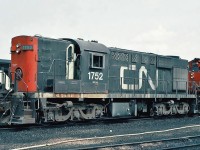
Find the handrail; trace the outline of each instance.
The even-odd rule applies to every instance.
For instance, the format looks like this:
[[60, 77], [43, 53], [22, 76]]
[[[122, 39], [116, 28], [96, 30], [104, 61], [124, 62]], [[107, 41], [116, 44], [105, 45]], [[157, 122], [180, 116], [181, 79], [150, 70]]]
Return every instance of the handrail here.
[[[149, 90], [153, 93], [153, 90], [155, 94], [160, 91], [165, 93], [166, 94], [174, 93], [179, 94], [180, 92], [185, 94], [188, 95], [191, 88], [189, 82], [190, 84], [190, 81], [184, 80], [164, 80], [160, 79], [156, 80], [157, 79], [153, 80], [152, 81], [156, 87], [154, 91], [149, 84], [149, 81], [151, 80], [144, 78], [139, 78], [125, 77], [109, 76], [110, 84], [112, 84], [112, 80], [115, 81], [116, 81], [117, 78], [119, 82], [118, 87], [119, 88], [115, 88], [113, 92], [123, 92], [120, 90], [124, 90], [133, 91], [134, 95], [136, 91], [140, 91], [140, 94], [142, 89], [142, 93], [147, 93], [146, 88], [141, 88], [146, 86], [149, 86]], [[141, 86], [138, 90], [139, 83], [139, 79], [140, 80], [144, 81], [140, 84], [142, 84], [142, 87]], [[124, 84], [124, 89], [122, 88], [122, 84]], [[124, 81], [127, 80], [127, 81], [125, 84]], [[170, 87], [171, 84], [171, 89]], [[131, 84], [130, 82], [131, 80]], [[157, 85], [158, 83], [158, 87]]]
[[[53, 59], [50, 66], [48, 71], [44, 72], [37, 72], [42, 75], [44, 74], [48, 74], [53, 73], [51, 74], [53, 77], [54, 81], [55, 81], [56, 74], [55, 63], [56, 61], [60, 61], [68, 63], [69, 62], [75, 62], [77, 60], [78, 56], [81, 56], [81, 54], [78, 54], [75, 59], [76, 60], [70, 61], [70, 59], [65, 60], [63, 59]], [[53, 72], [51, 72], [53, 67], [54, 67], [54, 68]], [[53, 92], [55, 92], [55, 89], [53, 88]], [[66, 76], [66, 72], [65, 74], [62, 76]], [[55, 87], [55, 82], [54, 82], [54, 86], [53, 87]]]
[[[62, 59], [53, 59], [50, 66], [49, 70], [46, 72], [37, 72], [40, 73], [50, 73], [50, 72], [52, 68], [52, 66], [53, 66], [55, 61], [62, 61], [69, 62], [69, 59], [64, 60]], [[82, 55], [78, 54], [75, 60], [71, 62], [75, 62], [79, 55], [80, 56]]]
[[7, 84], [6, 80], [6, 76], [7, 76], [5, 72], [2, 70], [0, 70], [0, 76], [2, 73], [2, 80], [1, 78], [2, 82], [1, 84], [0, 82], [1, 85], [4, 85], [4, 87], [2, 86], [2, 90], [5, 89], [6, 89], [6, 84]]
[[22, 79], [24, 78], [21, 78], [20, 74], [19, 74], [15, 71], [13, 72], [11, 72], [10, 71], [11, 77], [13, 73], [15, 74], [14, 78], [16, 83], [16, 75], [18, 75], [18, 76], [22, 82], [23, 82], [26, 87], [26, 91], [28, 94], [28, 87], [27, 83]]
[[[18, 75], [18, 76], [22, 81], [25, 85], [26, 87], [26, 93], [28, 93], [28, 86], [25, 81], [21, 78], [17, 72], [13, 72], [11, 72], [10, 71], [11, 77], [13, 73], [15, 74], [15, 83], [16, 81], [16, 75]], [[8, 96], [13, 90], [12, 87], [8, 92], [3, 99], [4, 102]], [[16, 86], [16, 85], [15, 84], [15, 86]]]
[[[150, 88], [148, 90], [140, 87], [142, 90], [142, 92], [143, 94], [150, 93], [157, 95], [158, 94], [161, 92], [166, 95], [172, 93], [177, 95], [181, 92], [183, 95], [184, 93], [187, 95], [191, 93], [191, 86], [190, 81], [184, 80], [180, 80], [178, 79], [172, 80], [156, 79], [141, 78], [123, 77], [123, 78], [115, 76], [109, 76], [108, 78], [108, 82], [105, 83], [109, 84], [108, 86], [110, 87], [112, 83], [111, 80], [111, 78], [117, 78], [119, 79], [119, 83], [118, 88], [114, 88], [115, 92], [122, 92], [122, 84], [123, 84], [125, 79], [131, 80], [135, 83], [132, 83], [132, 86], [129, 82], [127, 85], [129, 87], [125, 90], [133, 91], [134, 94], [136, 94], [139, 90], [137, 86], [139, 79], [143, 85], [143, 88], [145, 85], [147, 89], [148, 86]], [[49, 75], [53, 76], [53, 80], [54, 79], [58, 76], [66, 76], [66, 72], [58, 75], [56, 73], [55, 66], [54, 66], [56, 61], [69, 62], [69, 58], [68, 60], [60, 59], [55, 59], [53, 60], [52, 60], [51, 64], [48, 70], [44, 72], [40, 72], [38, 73], [43, 74], [48, 73], [46, 74], [52, 73]], [[155, 86], [155, 89], [151, 89], [151, 86], [149, 86], [150, 83]], [[76, 60], [80, 54], [78, 54], [75, 60], [72, 61], [76, 61]], [[83, 82], [82, 81], [80, 86], [82, 87]], [[55, 89], [53, 89], [53, 92], [55, 92]], [[52, 68], [54, 67], [54, 71], [51, 70], [53, 70]], [[140, 92], [141, 94], [141, 89]], [[53, 83], [55, 84], [55, 82]], [[159, 83], [159, 87], [158, 85]], [[55, 85], [53, 86], [55, 87]], [[109, 88], [108, 90], [110, 90]]]
[[[112, 80], [114, 81], [118, 80], [119, 82], [116, 88], [116, 85], [115, 88], [111, 89], [107, 89], [110, 90], [112, 92], [116, 92], [123, 93], [124, 91], [122, 90], [125, 90], [129, 92], [132, 91], [134, 95], [138, 93], [138, 92], [142, 94], [155, 94], [156, 97], [159, 93], [161, 93], [166, 95], [169, 94], [176, 94], [177, 96], [180, 94], [184, 94], [187, 96], [188, 94], [192, 94], [191, 91], [191, 85], [190, 81], [184, 80], [174, 80], [156, 79], [140, 78], [125, 77], [109, 76], [108, 78], [108, 82], [104, 83], [107, 84], [109, 83], [109, 87], [112, 87]], [[61, 74], [57, 75], [56, 74], [52, 74], [52, 77], [53, 75], [55, 80], [56, 76], [65, 76], [65, 74]], [[126, 84], [126, 89], [124, 89], [122, 88], [122, 84]], [[152, 82], [155, 87], [155, 89], [153, 89], [151, 88]], [[79, 83], [81, 84], [80, 87], [86, 83], [84, 82]], [[139, 86], [139, 80], [142, 81], [140, 87]], [[124, 80], [127, 80], [127, 83], [124, 83]], [[131, 82], [131, 83], [129, 82], [130, 80]], [[62, 61], [64, 60], [59, 60]], [[150, 84], [151, 82], [151, 86]]]
[[5, 96], [2, 101], [5, 101], [8, 96], [13, 90], [12, 87]]

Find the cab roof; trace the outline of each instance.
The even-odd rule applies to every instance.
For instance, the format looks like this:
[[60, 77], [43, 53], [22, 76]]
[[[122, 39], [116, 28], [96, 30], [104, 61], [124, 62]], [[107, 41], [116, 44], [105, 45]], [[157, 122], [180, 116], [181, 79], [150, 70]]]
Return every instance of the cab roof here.
[[80, 51], [90, 51], [104, 53], [110, 53], [109, 49], [104, 45], [100, 43], [99, 43], [96, 41], [86, 41], [78, 39], [74, 39], [65, 38], [61, 40], [65, 40], [70, 41], [79, 47]]

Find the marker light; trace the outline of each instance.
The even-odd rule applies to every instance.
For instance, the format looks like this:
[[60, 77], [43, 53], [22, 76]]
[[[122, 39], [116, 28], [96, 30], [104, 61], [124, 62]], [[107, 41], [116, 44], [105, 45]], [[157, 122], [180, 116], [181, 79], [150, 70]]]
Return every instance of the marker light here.
[[21, 45], [19, 42], [16, 46], [16, 48], [19, 48]]

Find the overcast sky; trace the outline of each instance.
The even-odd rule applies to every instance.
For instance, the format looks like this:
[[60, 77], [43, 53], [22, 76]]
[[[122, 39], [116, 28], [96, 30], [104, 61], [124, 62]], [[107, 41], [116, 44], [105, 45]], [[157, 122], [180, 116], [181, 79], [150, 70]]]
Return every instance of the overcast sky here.
[[97, 40], [109, 47], [116, 47], [130, 49], [139, 51], [148, 52], [164, 55], [177, 55], [182, 58], [190, 60], [200, 56], [200, 0], [0, 0], [0, 59], [10, 59], [10, 50], [12, 37], [20, 35], [34, 35], [38, 34], [46, 37], [59, 38], [82, 38], [85, 40]]

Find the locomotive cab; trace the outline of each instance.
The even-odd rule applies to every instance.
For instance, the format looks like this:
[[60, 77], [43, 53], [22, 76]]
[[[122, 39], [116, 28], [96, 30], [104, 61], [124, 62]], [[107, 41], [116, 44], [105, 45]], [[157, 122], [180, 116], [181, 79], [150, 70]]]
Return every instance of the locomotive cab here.
[[[102, 44], [100, 44], [95, 41], [87, 41], [79, 40], [67, 39], [63, 39], [72, 43], [67, 47], [66, 54], [66, 80], [67, 84], [61, 86], [67, 90], [62, 90], [62, 92], [66, 93], [70, 92], [77, 93], [107, 93], [108, 91], [108, 59], [109, 51], [107, 47]], [[56, 87], [56, 92], [61, 92], [59, 87], [63, 83], [56, 82], [57, 86]]]

